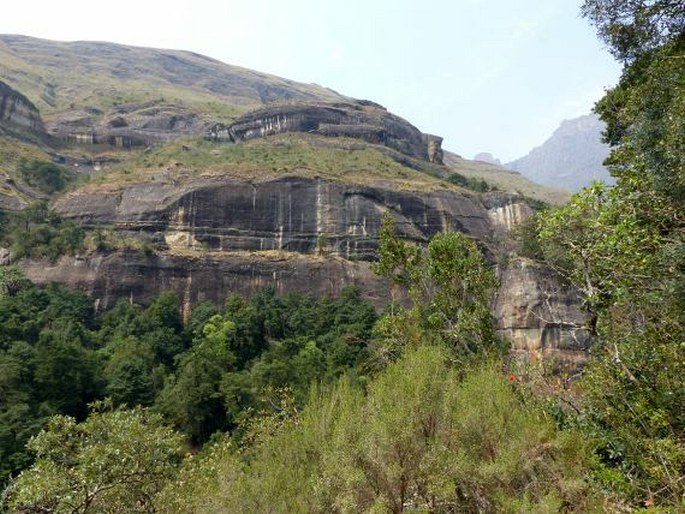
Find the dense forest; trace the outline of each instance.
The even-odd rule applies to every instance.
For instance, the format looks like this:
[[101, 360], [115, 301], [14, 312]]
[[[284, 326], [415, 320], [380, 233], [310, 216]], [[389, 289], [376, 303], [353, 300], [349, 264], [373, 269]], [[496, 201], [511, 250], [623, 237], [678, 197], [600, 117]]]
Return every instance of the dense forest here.
[[[183, 320], [176, 296], [166, 292], [144, 307], [122, 300], [110, 311], [97, 312], [88, 296], [53, 285], [39, 287], [26, 280], [18, 266], [0, 266], [0, 481], [2, 509], [11, 512], [568, 512], [613, 511], [679, 512], [685, 509], [685, 110], [685, 21], [681, 1], [586, 0], [581, 10], [625, 69], [620, 81], [595, 107], [607, 126], [605, 138], [614, 148], [608, 163], [617, 183], [610, 188], [598, 183], [577, 193], [565, 206], [540, 210], [518, 233], [526, 256], [545, 263], [581, 292], [593, 341], [586, 365], [571, 377], [555, 374], [552, 363], [515, 361], [495, 334], [489, 307], [496, 278], [472, 240], [458, 232], [438, 234], [425, 247], [398, 239], [390, 216], [384, 218], [375, 270], [403, 294], [379, 313], [354, 289], [346, 289], [339, 298], [281, 295], [268, 288], [248, 299], [230, 295], [222, 305], [200, 304]], [[80, 227], [56, 218], [43, 203], [3, 222], [3, 238], [23, 247], [23, 256], [68, 252], [85, 241]]]

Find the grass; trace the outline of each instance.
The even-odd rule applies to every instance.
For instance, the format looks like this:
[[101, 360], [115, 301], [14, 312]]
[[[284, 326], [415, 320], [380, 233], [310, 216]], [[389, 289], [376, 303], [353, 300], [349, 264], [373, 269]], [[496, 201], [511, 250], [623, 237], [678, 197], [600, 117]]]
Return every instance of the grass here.
[[389, 182], [396, 188], [410, 190], [461, 189], [425, 172], [414, 170], [397, 162], [387, 155], [385, 148], [362, 143], [358, 140], [291, 133], [236, 144], [214, 143], [198, 139], [180, 141], [154, 149], [146, 153], [138, 153], [129, 161], [109, 167], [105, 172], [91, 180], [91, 187], [115, 187], [144, 182], [179, 182], [196, 177], [207, 177], [228, 175], [250, 179], [264, 179], [291, 174], [295, 176], [318, 177], [358, 184], [367, 184]]
[[20, 163], [25, 160], [36, 160], [49, 161], [50, 157], [43, 151], [38, 146], [22, 142], [10, 136], [5, 136], [0, 134], [0, 172], [3, 172], [13, 178], [17, 178], [17, 171]]

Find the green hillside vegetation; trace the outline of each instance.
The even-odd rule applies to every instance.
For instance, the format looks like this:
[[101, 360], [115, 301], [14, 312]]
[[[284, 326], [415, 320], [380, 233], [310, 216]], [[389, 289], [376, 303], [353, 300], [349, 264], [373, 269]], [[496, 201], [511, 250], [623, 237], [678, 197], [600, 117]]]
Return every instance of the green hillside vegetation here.
[[400, 189], [428, 190], [451, 187], [441, 177], [448, 175], [441, 166], [417, 161], [413, 164], [418, 170], [402, 164], [393, 159], [385, 147], [363, 143], [353, 139], [339, 138], [334, 139], [310, 134], [288, 133], [234, 144], [230, 143], [214, 143], [199, 139], [188, 139], [155, 148], [147, 152], [138, 152], [128, 161], [105, 167], [101, 173], [94, 175], [87, 187], [116, 187], [134, 183], [154, 181], [169, 183], [178, 183], [195, 178], [227, 175], [248, 178], [268, 178], [291, 174], [297, 176], [322, 178], [360, 184], [389, 183]]
[[[606, 501], [590, 480], [592, 469], [591, 447], [577, 428], [561, 428], [543, 396], [535, 397], [501, 359], [502, 348], [494, 337], [487, 306], [494, 279], [473, 242], [458, 233], [438, 234], [425, 249], [396, 239], [390, 219], [386, 217], [378, 272], [410, 288], [412, 301], [407, 307], [392, 306], [381, 317], [350, 288], [337, 299], [289, 295], [281, 298], [268, 289], [248, 300], [230, 296], [223, 306], [200, 304], [186, 323], [180, 318], [177, 298], [164, 293], [145, 309], [124, 301], [103, 315], [96, 315], [86, 296], [56, 288], [37, 289], [4, 267], [4, 295], [0, 297], [0, 366], [3, 370], [0, 434], [4, 479], [24, 469], [5, 491], [6, 508], [15, 511], [50, 509], [54, 512], [185, 512], [268, 511], [277, 512], [451, 510], [519, 511], [523, 509], [581, 511]], [[191, 452], [183, 457], [182, 440]], [[106, 403], [88, 404], [106, 396]]]
[[[32, 285], [15, 265], [0, 267], [0, 510], [16, 513], [284, 512], [619, 512], [678, 513], [685, 510], [685, 179], [685, 38], [681, 0], [621, 2], [586, 0], [581, 9], [625, 69], [621, 80], [595, 107], [607, 126], [606, 139], [614, 148], [609, 163], [616, 187], [595, 184], [572, 196], [567, 204], [542, 211], [521, 233], [524, 251], [553, 269], [581, 293], [593, 342], [585, 367], [572, 377], [550, 373], [555, 363], [517, 362], [496, 335], [489, 306], [498, 280], [472, 240], [460, 233], [437, 234], [424, 246], [398, 239], [390, 216], [384, 216], [374, 271], [407, 294], [378, 313], [353, 287], [334, 298], [260, 291], [249, 299], [230, 294], [221, 305], [201, 303], [183, 320], [177, 296], [165, 292], [145, 307], [123, 300], [107, 312], [97, 312], [90, 297], [55, 285]], [[410, 171], [371, 146], [290, 135], [238, 145], [218, 145], [193, 140], [129, 155], [136, 166], [124, 162], [86, 187], [116, 187], [128, 180], [172, 180], [177, 176], [233, 172], [269, 174], [302, 172], [337, 174], [347, 180], [386, 180], [441, 188], [450, 172]], [[71, 229], [39, 203], [17, 217], [2, 217], [3, 236], [33, 252], [67, 240]], [[457, 164], [450, 173], [480, 181]], [[50, 235], [47, 243], [30, 239], [36, 232]], [[503, 191], [517, 187], [495, 183]]]

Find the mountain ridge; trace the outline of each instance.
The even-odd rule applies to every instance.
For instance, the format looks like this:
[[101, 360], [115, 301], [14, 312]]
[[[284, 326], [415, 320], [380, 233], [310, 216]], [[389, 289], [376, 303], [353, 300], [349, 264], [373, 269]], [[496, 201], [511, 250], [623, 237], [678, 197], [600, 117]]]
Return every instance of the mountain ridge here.
[[519, 172], [536, 183], [560, 187], [575, 191], [590, 184], [591, 180], [600, 180], [610, 183], [614, 182], [607, 169], [602, 164], [609, 154], [609, 147], [601, 141], [604, 124], [595, 113], [574, 118], [562, 121], [553, 134], [540, 145], [534, 148], [525, 156], [505, 164], [504, 167]]

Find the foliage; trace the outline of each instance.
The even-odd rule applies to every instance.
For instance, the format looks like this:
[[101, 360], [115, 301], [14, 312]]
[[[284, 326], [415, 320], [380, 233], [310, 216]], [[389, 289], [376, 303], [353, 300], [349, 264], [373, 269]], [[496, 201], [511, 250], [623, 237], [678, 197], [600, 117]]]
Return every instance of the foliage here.
[[94, 326], [94, 315], [91, 303], [84, 294], [71, 293], [55, 286], [39, 289], [28, 282], [12, 295], [0, 295], [0, 486], [4, 484], [8, 476], [24, 468], [30, 461], [30, 456], [24, 447], [29, 437], [36, 434], [47, 416], [57, 413], [68, 414], [82, 417], [86, 412], [86, 404], [102, 395], [103, 387], [100, 362], [93, 349], [90, 331]]
[[54, 261], [63, 254], [73, 255], [83, 249], [83, 244], [85, 237], [85, 231], [75, 222], [62, 220], [59, 215], [49, 209], [47, 203], [43, 201], [39, 201], [30, 205], [22, 211], [8, 215], [8, 220], [3, 232], [0, 236], [0, 243], [9, 246], [13, 260], [23, 257], [46, 257]]
[[379, 261], [373, 266], [376, 273], [389, 279], [392, 284], [406, 288], [412, 303], [410, 310], [394, 309], [376, 327], [381, 360], [393, 359], [403, 347], [417, 345], [424, 341], [436, 340], [441, 341], [463, 357], [482, 353], [495, 347], [494, 330], [489, 307], [491, 291], [497, 285], [494, 273], [486, 266], [480, 253], [474, 242], [461, 233], [451, 232], [435, 235], [425, 248], [398, 238], [394, 232], [394, 222], [390, 214], [384, 214], [379, 237]]
[[140, 408], [131, 410], [113, 409], [107, 403], [96, 403], [87, 419], [80, 423], [68, 416], [56, 416], [50, 419], [45, 429], [29, 441], [29, 447], [36, 455], [36, 462], [11, 484], [8, 494], [10, 508], [20, 511], [68, 513], [109, 512], [151, 512], [155, 495], [174, 474], [181, 457], [181, 435], [163, 425], [159, 416]]
[[247, 301], [236, 296], [229, 296], [223, 311], [212, 315], [198, 314], [204, 321], [201, 330], [199, 322], [191, 320], [194, 325], [192, 347], [178, 357], [174, 373], [167, 377], [164, 387], [157, 399], [157, 407], [176, 425], [192, 436], [194, 442], [203, 443], [216, 431], [234, 428], [253, 410], [272, 402], [272, 392], [284, 387], [290, 387], [298, 404], [305, 403], [311, 383], [329, 383], [345, 374], [357, 376], [367, 357], [367, 344], [376, 315], [373, 307], [361, 300], [359, 289], [344, 289], [338, 300], [324, 298], [316, 301], [309, 297], [293, 294], [279, 298], [272, 289], [265, 289]]
[[178, 481], [166, 489], [163, 496], [174, 509], [190, 512], [394, 512], [417, 511], [447, 512], [464, 511], [497, 512], [543, 511], [585, 511], [594, 504], [593, 495], [583, 479], [588, 470], [582, 439], [577, 432], [558, 432], [533, 401], [508, 380], [497, 363], [483, 364], [471, 370], [461, 382], [448, 363], [447, 353], [436, 347], [426, 346], [407, 352], [370, 382], [368, 396], [345, 380], [323, 394], [313, 394], [307, 406], [300, 412], [285, 408], [290, 414], [284, 417], [276, 413], [261, 424], [259, 442], [241, 449], [224, 440], [206, 450], [200, 458], [187, 461]]
[[581, 423], [598, 442], [596, 479], [608, 490], [633, 507], [646, 506], [681, 509], [685, 500], [685, 430], [683, 377], [685, 373], [685, 348], [682, 337], [685, 332], [685, 296], [683, 292], [685, 265], [685, 160], [685, 109], [683, 83], [685, 72], [685, 15], [679, 2], [630, 1], [626, 2], [587, 0], [582, 11], [598, 28], [601, 36], [625, 65], [620, 83], [606, 94], [595, 108], [607, 125], [605, 140], [615, 147], [607, 163], [618, 182], [612, 190], [595, 185], [577, 194], [567, 206], [540, 215], [538, 229], [545, 258], [582, 291], [592, 318], [595, 337], [593, 357], [585, 371]]
[[661, 242], [659, 230], [644, 220], [640, 211], [634, 208], [626, 197], [621, 184], [609, 190], [603, 183], [594, 183], [573, 196], [567, 205], [547, 212], [538, 217], [538, 231], [542, 252], [547, 263], [552, 265], [560, 274], [579, 288], [584, 297], [586, 308], [591, 315], [591, 332], [595, 335], [598, 312], [628, 295], [628, 290], [640, 284], [647, 288], [645, 281], [654, 265], [655, 253]]
[[11, 296], [15, 294], [24, 287], [27, 287], [29, 282], [22, 269], [15, 265], [0, 265], [0, 295], [6, 295]]
[[51, 194], [63, 190], [66, 186], [73, 178], [65, 169], [49, 161], [33, 160], [24, 160], [19, 163], [18, 171], [21, 177], [30, 185], [37, 188], [44, 193]]
[[585, 0], [580, 12], [597, 27], [599, 36], [608, 46], [613, 55], [618, 59], [624, 61], [632, 61], [644, 52], [660, 47], [671, 39], [680, 35], [685, 27], [685, 16], [682, 3], [678, 0]]
[[452, 173], [446, 180], [451, 183], [473, 191], [482, 193], [497, 190], [497, 188], [489, 184], [485, 180], [471, 177], [467, 177], [458, 173]]

